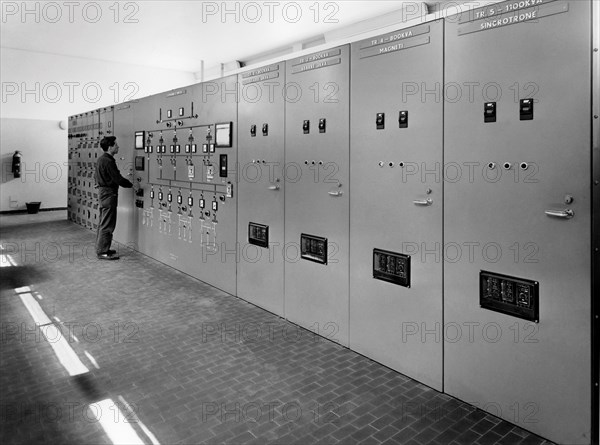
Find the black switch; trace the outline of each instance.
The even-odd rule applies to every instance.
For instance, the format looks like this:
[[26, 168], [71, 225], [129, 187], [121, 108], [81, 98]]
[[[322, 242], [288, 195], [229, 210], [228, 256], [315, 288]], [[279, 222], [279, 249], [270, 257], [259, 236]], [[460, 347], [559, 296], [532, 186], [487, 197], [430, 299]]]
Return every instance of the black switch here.
[[309, 134], [310, 132], [310, 120], [305, 120], [304, 119], [302, 129], [303, 127], [303, 133], [305, 134]]
[[533, 117], [534, 103], [533, 99], [521, 99], [520, 102], [520, 120], [533, 120]]
[[220, 154], [219, 159], [220, 159], [219, 176], [222, 177], [227, 177], [228, 175], [227, 160], [227, 154]]
[[407, 128], [408, 126], [408, 111], [400, 111], [399, 114], [399, 128]]
[[492, 122], [496, 122], [496, 102], [487, 102], [485, 103], [484, 104], [484, 122], [487, 123]]
[[262, 126], [262, 132], [263, 136], [267, 136], [268, 134], [268, 123], [264, 123]]
[[377, 113], [376, 116], [376, 128], [379, 129], [384, 129], [385, 127], [385, 113]]
[[255, 137], [256, 135], [256, 125], [251, 125], [250, 129], [250, 133], [251, 137]]
[[318, 123], [319, 133], [325, 133], [326, 131], [326, 119], [324, 118], [320, 118]]

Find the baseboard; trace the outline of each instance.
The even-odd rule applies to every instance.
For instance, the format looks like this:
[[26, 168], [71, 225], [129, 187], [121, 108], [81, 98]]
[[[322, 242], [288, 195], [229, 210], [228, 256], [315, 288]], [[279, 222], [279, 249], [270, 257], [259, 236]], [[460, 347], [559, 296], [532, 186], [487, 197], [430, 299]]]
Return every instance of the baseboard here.
[[[26, 209], [12, 210], [4, 211], [0, 211], [0, 214], [15, 214], [28, 213], [27, 209], [25, 208]], [[41, 208], [40, 207], [39, 212], [50, 211], [63, 210], [67, 210], [67, 207], [54, 207], [52, 208]]]

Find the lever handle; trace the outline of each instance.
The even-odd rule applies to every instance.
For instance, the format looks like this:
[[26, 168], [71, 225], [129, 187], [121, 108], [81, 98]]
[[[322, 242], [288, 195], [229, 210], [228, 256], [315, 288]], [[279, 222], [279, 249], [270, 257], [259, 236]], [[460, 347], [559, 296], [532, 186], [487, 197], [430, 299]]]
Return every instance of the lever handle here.
[[554, 217], [568, 219], [573, 218], [574, 214], [573, 210], [569, 209], [564, 209], [566, 210], [546, 210], [545, 213], [546, 215]]
[[270, 190], [279, 190], [280, 186], [279, 188], [279, 185], [271, 185], [273, 186], [268, 186], [267, 189]]
[[416, 205], [421, 206], [428, 206], [432, 205], [433, 201], [431, 198], [428, 198], [424, 200], [415, 200], [412, 202]]
[[340, 190], [336, 191], [330, 191], [327, 193], [331, 196], [337, 197], [342, 195], [344, 193]]

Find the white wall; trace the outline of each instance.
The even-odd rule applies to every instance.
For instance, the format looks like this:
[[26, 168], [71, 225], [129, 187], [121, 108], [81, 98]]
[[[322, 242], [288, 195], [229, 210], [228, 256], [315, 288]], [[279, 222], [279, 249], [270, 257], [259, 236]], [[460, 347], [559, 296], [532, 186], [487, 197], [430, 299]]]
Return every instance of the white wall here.
[[[193, 73], [163, 69], [159, 69], [79, 58], [2, 48], [0, 52], [0, 74], [2, 81], [1, 116], [7, 118], [62, 120], [71, 115], [130, 100], [191, 84], [195, 82]], [[100, 59], [102, 55], [91, 55]]]
[[[58, 121], [21, 119], [9, 119], [1, 118], [0, 147], [1, 170], [0, 175], [0, 211], [8, 211], [21, 210], [25, 208], [25, 203], [31, 201], [42, 201], [41, 208], [67, 207], [67, 131], [59, 128]], [[13, 153], [18, 150], [22, 153], [21, 178], [15, 178], [11, 170]]]
[[[67, 168], [68, 146], [67, 131], [59, 128], [59, 122], [71, 115], [195, 83], [193, 73], [151, 68], [86, 59], [2, 48], [0, 52], [0, 74], [2, 81], [2, 97], [0, 109], [1, 138], [0, 149], [1, 160], [0, 185], [0, 211], [25, 209], [25, 201], [42, 201], [42, 208], [67, 207]], [[22, 178], [14, 178], [11, 172], [12, 155], [16, 149], [23, 153]]]

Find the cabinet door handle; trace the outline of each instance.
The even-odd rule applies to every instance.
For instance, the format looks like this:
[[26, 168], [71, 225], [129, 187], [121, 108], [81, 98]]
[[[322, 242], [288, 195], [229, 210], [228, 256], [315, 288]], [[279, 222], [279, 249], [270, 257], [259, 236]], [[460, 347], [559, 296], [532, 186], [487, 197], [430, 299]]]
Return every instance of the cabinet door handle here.
[[569, 209], [564, 209], [566, 210], [546, 210], [545, 213], [546, 215], [554, 217], [568, 219], [573, 218], [574, 214], [573, 210]]
[[432, 205], [433, 201], [431, 198], [428, 198], [424, 200], [415, 200], [412, 202], [416, 205], [421, 206], [428, 206]]

